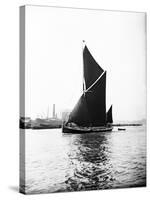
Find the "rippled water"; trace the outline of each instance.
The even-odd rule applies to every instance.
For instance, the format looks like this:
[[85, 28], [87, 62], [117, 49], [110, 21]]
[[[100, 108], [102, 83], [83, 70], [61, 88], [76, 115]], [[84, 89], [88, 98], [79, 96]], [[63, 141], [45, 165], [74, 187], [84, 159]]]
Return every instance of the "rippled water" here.
[[61, 134], [61, 129], [41, 130], [26, 130], [26, 188], [26, 193], [39, 193], [56, 192], [73, 191], [90, 190], [112, 188], [146, 186], [146, 139], [145, 126], [139, 127], [126, 127], [126, 131], [118, 131], [116, 127], [112, 132], [106, 133], [94, 133], [67, 135]]

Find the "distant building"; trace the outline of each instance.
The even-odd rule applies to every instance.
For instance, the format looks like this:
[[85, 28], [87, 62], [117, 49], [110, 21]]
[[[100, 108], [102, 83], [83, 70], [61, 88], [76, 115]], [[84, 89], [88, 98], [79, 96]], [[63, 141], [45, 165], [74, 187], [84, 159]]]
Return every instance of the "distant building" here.
[[23, 123], [27, 123], [31, 122], [31, 118], [29, 117], [21, 117], [20, 119]]

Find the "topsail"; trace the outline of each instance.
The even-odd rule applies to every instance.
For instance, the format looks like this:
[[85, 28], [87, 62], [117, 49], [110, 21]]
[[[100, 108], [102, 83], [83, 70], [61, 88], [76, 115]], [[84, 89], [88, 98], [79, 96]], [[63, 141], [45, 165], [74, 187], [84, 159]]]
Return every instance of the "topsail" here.
[[84, 73], [84, 77], [86, 89], [88, 89], [100, 76], [104, 71], [97, 63], [88, 49], [86, 45], [85, 46], [83, 50], [83, 57]]

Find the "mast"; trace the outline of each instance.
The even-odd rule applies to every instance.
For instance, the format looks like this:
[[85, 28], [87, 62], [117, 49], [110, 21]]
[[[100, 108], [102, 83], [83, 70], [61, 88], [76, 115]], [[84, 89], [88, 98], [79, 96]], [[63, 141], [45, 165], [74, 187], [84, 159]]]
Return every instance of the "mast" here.
[[[84, 72], [84, 66], [83, 69], [83, 93], [85, 97], [86, 84], [85, 86], [85, 79], [84, 75], [85, 77]], [[84, 52], [85, 44], [85, 40], [81, 41], [83, 42], [82, 45], [82, 52]], [[83, 60], [83, 67], [84, 65], [84, 58]]]

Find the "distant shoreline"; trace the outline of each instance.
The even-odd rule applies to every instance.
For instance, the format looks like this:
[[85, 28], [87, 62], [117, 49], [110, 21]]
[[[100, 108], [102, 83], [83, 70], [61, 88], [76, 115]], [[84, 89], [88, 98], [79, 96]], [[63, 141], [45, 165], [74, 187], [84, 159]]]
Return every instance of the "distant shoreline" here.
[[[62, 126], [61, 125], [57, 126], [53, 126], [55, 125], [51, 126], [46, 125], [44, 126], [35, 126], [29, 127], [31, 126], [24, 126], [19, 128], [26, 129], [37, 129], [35, 130], [40, 129], [49, 129], [62, 128]], [[141, 126], [144, 124], [140, 123], [116, 123], [114, 124], [111, 125], [115, 127], [128, 126]]]
[[114, 123], [116, 124], [112, 124], [112, 126], [142, 126], [144, 124], [140, 123]]

